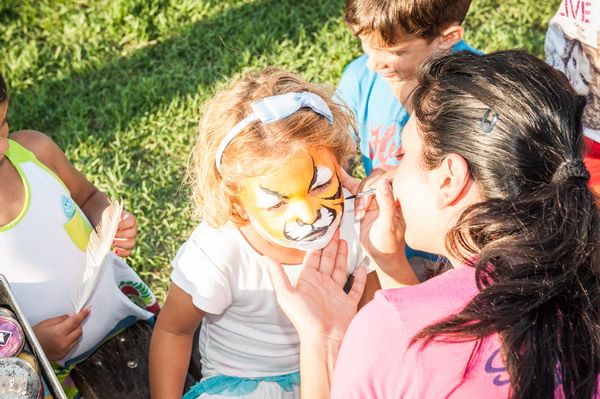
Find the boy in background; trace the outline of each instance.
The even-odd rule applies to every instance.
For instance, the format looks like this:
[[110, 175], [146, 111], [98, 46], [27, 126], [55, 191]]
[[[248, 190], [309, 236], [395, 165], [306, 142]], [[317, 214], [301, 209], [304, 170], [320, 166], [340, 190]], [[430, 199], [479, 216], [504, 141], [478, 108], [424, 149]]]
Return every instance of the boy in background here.
[[[407, 99], [416, 85], [417, 72], [426, 59], [435, 54], [451, 51], [469, 51], [480, 53], [463, 42], [464, 29], [461, 25], [468, 11], [471, 0], [346, 0], [345, 20], [353, 32], [361, 41], [365, 54], [352, 61], [344, 70], [338, 89], [337, 95], [355, 114], [362, 161], [367, 177], [375, 170], [374, 176], [394, 168], [401, 160], [401, 133], [410, 116]], [[407, 256], [420, 279], [425, 278], [425, 273], [437, 260], [437, 256], [414, 251], [407, 247]]]
[[375, 168], [388, 169], [399, 163], [397, 157], [400, 147], [400, 134], [410, 115], [410, 110], [406, 108], [408, 97], [415, 85], [418, 69], [429, 56], [442, 52], [466, 50], [476, 52], [463, 41], [464, 29], [461, 25], [472, 0], [346, 0], [345, 19], [352, 31], [361, 41], [365, 54], [354, 60], [345, 68], [338, 89], [338, 95], [343, 102], [350, 107], [356, 116], [362, 160], [367, 176]]

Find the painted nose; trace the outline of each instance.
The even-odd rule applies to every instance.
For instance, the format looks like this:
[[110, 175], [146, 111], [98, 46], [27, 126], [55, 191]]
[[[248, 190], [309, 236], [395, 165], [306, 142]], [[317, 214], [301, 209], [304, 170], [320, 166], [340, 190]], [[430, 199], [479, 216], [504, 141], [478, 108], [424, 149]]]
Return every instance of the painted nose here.
[[295, 204], [294, 208], [294, 212], [296, 217], [296, 223], [301, 226], [310, 225], [315, 223], [318, 219], [320, 215], [319, 211], [312, 206], [307, 202], [302, 201]]
[[296, 222], [300, 227], [306, 226], [307, 225], [311, 225], [317, 222], [321, 217], [321, 213], [319, 212], [318, 211], [317, 216], [312, 222], [308, 223], [304, 223], [301, 219], [297, 219]]

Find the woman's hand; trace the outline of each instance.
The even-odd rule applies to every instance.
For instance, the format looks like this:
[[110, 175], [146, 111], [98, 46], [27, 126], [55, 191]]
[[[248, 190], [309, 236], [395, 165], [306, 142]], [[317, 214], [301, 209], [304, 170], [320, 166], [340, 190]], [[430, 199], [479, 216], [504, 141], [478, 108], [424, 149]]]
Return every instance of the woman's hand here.
[[366, 279], [366, 270], [361, 267], [356, 270], [352, 287], [348, 294], [342, 291], [347, 279], [347, 243], [343, 240], [339, 240], [339, 230], [332, 240], [324, 249], [307, 253], [304, 260], [304, 267], [294, 288], [290, 282], [281, 265], [268, 257], [269, 273], [275, 289], [279, 305], [295, 327], [302, 341], [304, 337], [323, 340], [323, 338], [340, 343], [346, 330], [357, 310], [358, 303], [362, 295]]
[[360, 241], [364, 249], [375, 262], [385, 270], [388, 267], [394, 267], [398, 265], [394, 263], [405, 257], [405, 250], [406, 246], [404, 238], [405, 223], [401, 213], [399, 205], [393, 196], [391, 181], [387, 177], [383, 177], [375, 183], [376, 192], [375, 197], [376, 205], [366, 210], [360, 222]]
[[330, 397], [330, 390], [334, 367], [344, 334], [356, 312], [366, 281], [366, 271], [363, 267], [356, 268], [352, 288], [347, 295], [343, 290], [346, 281], [347, 259], [347, 243], [339, 238], [338, 230], [331, 242], [322, 250], [307, 253], [304, 260], [304, 267], [294, 288], [290, 282], [281, 265], [267, 257], [270, 276], [274, 286], [279, 305], [295, 327], [300, 338], [300, 361], [302, 397], [314, 399], [325, 399]]
[[[417, 284], [418, 280], [406, 257], [406, 244], [404, 239], [405, 223], [400, 210], [400, 204], [394, 198], [392, 190], [392, 171], [383, 172], [370, 179], [368, 187], [376, 187], [375, 196], [371, 196], [359, 198], [355, 201], [355, 214], [360, 223], [360, 231], [359, 236], [362, 247], [378, 267], [378, 275], [382, 288], [390, 288], [405, 285]], [[366, 184], [359, 185], [359, 181], [345, 173], [341, 173], [341, 180], [343, 185], [351, 190], [363, 191]]]
[[[388, 174], [383, 169], [375, 168], [370, 175], [362, 180], [360, 180], [350, 175], [344, 170], [340, 168], [340, 179], [343, 186], [353, 194], [357, 194], [375, 186], [376, 182], [385, 175]], [[373, 199], [372, 194], [354, 199], [354, 212], [357, 220], [361, 220], [368, 209], [376, 209], [377, 205]]]
[[64, 358], [78, 342], [82, 335], [82, 325], [85, 319], [90, 315], [90, 308], [85, 308], [78, 313], [60, 316], [44, 320], [32, 327], [33, 330], [47, 358], [51, 361], [57, 361]]
[[355, 200], [354, 206], [356, 218], [360, 221], [360, 241], [364, 249], [377, 264], [381, 262], [386, 263], [390, 260], [398, 259], [400, 253], [404, 253], [405, 249], [404, 234], [405, 224], [400, 211], [399, 205], [393, 196], [392, 189], [390, 172], [385, 172], [380, 169], [375, 169], [372, 175], [361, 181], [352, 177], [343, 170], [340, 175], [342, 184], [353, 193], [357, 193], [373, 187], [377, 189], [375, 195], [360, 197]]
[[115, 254], [122, 257], [126, 257], [130, 255], [135, 247], [136, 242], [137, 226], [136, 220], [133, 214], [125, 210], [123, 210], [116, 235], [113, 241], [113, 246]]

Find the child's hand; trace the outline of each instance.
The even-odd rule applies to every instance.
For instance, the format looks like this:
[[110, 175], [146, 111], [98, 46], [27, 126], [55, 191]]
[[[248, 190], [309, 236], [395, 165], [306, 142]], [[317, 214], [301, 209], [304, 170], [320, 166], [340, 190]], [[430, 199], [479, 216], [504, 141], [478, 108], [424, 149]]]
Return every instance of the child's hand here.
[[121, 257], [126, 257], [130, 255], [135, 247], [137, 230], [136, 218], [128, 211], [124, 210], [121, 217], [121, 221], [119, 223], [117, 232], [113, 241], [113, 245], [115, 254]]
[[69, 315], [63, 315], [45, 320], [33, 326], [33, 330], [49, 361], [56, 361], [64, 358], [81, 338], [82, 334], [82, 322], [90, 315], [90, 308], [85, 308], [78, 313]]

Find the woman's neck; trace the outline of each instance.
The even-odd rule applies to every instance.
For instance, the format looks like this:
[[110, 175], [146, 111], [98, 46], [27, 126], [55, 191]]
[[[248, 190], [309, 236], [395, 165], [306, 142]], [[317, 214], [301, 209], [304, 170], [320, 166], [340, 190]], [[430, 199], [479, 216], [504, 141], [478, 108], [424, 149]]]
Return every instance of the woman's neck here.
[[281, 246], [265, 239], [254, 229], [250, 223], [239, 227], [238, 228], [239, 230], [248, 243], [259, 253], [262, 255], [271, 257], [276, 261], [282, 264], [293, 265], [301, 264], [304, 257], [305, 251]]
[[[451, 207], [447, 209], [446, 217], [442, 216], [441, 219], [446, 220], [445, 224], [446, 228], [441, 235], [443, 239], [439, 244], [440, 247], [438, 253], [448, 259], [454, 268], [460, 267], [465, 265], [465, 260], [470, 260], [478, 256], [479, 251], [475, 242], [468, 231], [461, 231], [462, 240], [455, 241], [456, 246], [455, 253], [447, 248], [447, 239], [448, 235], [457, 225], [463, 213], [471, 206], [484, 200], [480, 186], [471, 180], [471, 184], [466, 187], [464, 192], [460, 199]], [[466, 245], [464, 246], [460, 245], [463, 240]]]

